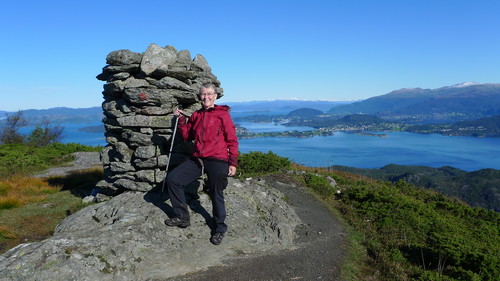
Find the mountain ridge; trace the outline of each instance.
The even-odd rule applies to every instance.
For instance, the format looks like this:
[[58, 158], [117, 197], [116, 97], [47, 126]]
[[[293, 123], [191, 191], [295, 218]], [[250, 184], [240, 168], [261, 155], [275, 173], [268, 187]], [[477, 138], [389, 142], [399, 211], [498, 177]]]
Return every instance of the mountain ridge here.
[[500, 83], [488, 83], [482, 84], [471, 82], [467, 82], [451, 86], [447, 86], [435, 89], [407, 88], [396, 90], [383, 95], [374, 97], [361, 101], [335, 107], [327, 111], [327, 113], [340, 115], [353, 114], [369, 114], [379, 116], [391, 120], [405, 120], [411, 122], [414, 117], [418, 116], [417, 121], [422, 123], [437, 122], [459, 121], [492, 116], [500, 114]]
[[[458, 84], [433, 89], [413, 88], [404, 88], [392, 91], [386, 94], [357, 101], [298, 100], [296, 99], [280, 100], [233, 102], [219, 102], [219, 104], [226, 104], [230, 106], [233, 117], [242, 117], [252, 115], [285, 115], [295, 110], [309, 108], [325, 112], [327, 114], [336, 115], [367, 114], [393, 121], [400, 121], [417, 124], [455, 122], [488, 117], [500, 114], [500, 83], [485, 83], [465, 82]], [[67, 123], [100, 122], [104, 116], [100, 106], [86, 108], [79, 108], [57, 107], [46, 109], [30, 109], [22, 111], [25, 118], [31, 123], [37, 123], [47, 119], [55, 123]], [[6, 111], [0, 111], [0, 113], [11, 114]], [[0, 121], [6, 117], [0, 117]]]

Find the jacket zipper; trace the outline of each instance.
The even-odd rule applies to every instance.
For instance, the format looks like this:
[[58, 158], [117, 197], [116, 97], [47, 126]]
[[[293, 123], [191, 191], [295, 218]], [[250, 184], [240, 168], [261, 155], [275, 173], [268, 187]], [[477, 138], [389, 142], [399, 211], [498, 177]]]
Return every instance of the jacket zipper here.
[[205, 149], [204, 137], [205, 131], [205, 121], [206, 111], [203, 111], [202, 126], [202, 131], [200, 143], [202, 144], [202, 150], [200, 152], [200, 156], [202, 156], [205, 154], [203, 153]]

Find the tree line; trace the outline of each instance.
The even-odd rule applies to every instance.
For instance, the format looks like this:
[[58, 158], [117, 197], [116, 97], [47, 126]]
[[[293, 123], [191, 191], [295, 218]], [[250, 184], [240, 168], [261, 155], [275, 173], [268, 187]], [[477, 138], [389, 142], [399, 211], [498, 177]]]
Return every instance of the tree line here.
[[4, 124], [0, 129], [0, 144], [18, 144], [22, 143], [34, 146], [46, 146], [53, 143], [62, 141], [64, 127], [57, 125], [51, 125], [49, 121], [45, 120], [35, 125], [35, 128], [28, 134], [20, 134], [19, 129], [27, 124], [27, 121], [24, 117], [22, 111], [18, 111], [17, 113], [11, 114], [7, 114]]

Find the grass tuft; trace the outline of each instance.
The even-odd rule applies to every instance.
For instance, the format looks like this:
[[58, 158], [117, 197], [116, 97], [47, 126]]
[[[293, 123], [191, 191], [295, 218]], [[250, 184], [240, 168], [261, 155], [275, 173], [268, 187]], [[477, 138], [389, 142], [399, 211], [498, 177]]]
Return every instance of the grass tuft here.
[[0, 225], [0, 237], [7, 239], [16, 239], [17, 237], [14, 233], [13, 229], [9, 227], [2, 225]]
[[8, 209], [12, 209], [18, 207], [22, 205], [22, 202], [17, 198], [13, 196], [1, 196], [0, 199], [0, 210]]
[[65, 176], [58, 176], [43, 179], [17, 175], [0, 180], [1, 193], [0, 200], [0, 253], [5, 251], [21, 243], [39, 241], [51, 236], [56, 225], [60, 223], [67, 215], [75, 212], [84, 207], [81, 198], [88, 195], [95, 185], [103, 176], [103, 168], [94, 168], [75, 172]]
[[9, 209], [21, 206], [32, 202], [36, 202], [44, 200], [48, 194], [52, 194], [58, 192], [61, 188], [58, 186], [50, 185], [46, 180], [38, 178], [32, 178], [27, 176], [17, 175], [12, 176], [4, 179], [0, 179], [0, 210], [5, 209]]

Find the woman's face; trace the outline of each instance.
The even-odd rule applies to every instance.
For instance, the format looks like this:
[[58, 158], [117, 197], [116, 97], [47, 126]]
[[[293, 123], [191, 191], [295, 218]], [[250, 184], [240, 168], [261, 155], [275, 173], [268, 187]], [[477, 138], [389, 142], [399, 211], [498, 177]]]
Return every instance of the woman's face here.
[[217, 98], [217, 94], [215, 93], [214, 93], [213, 89], [209, 88], [203, 88], [199, 96], [201, 103], [204, 108], [204, 109], [208, 109], [214, 107], [216, 98]]

